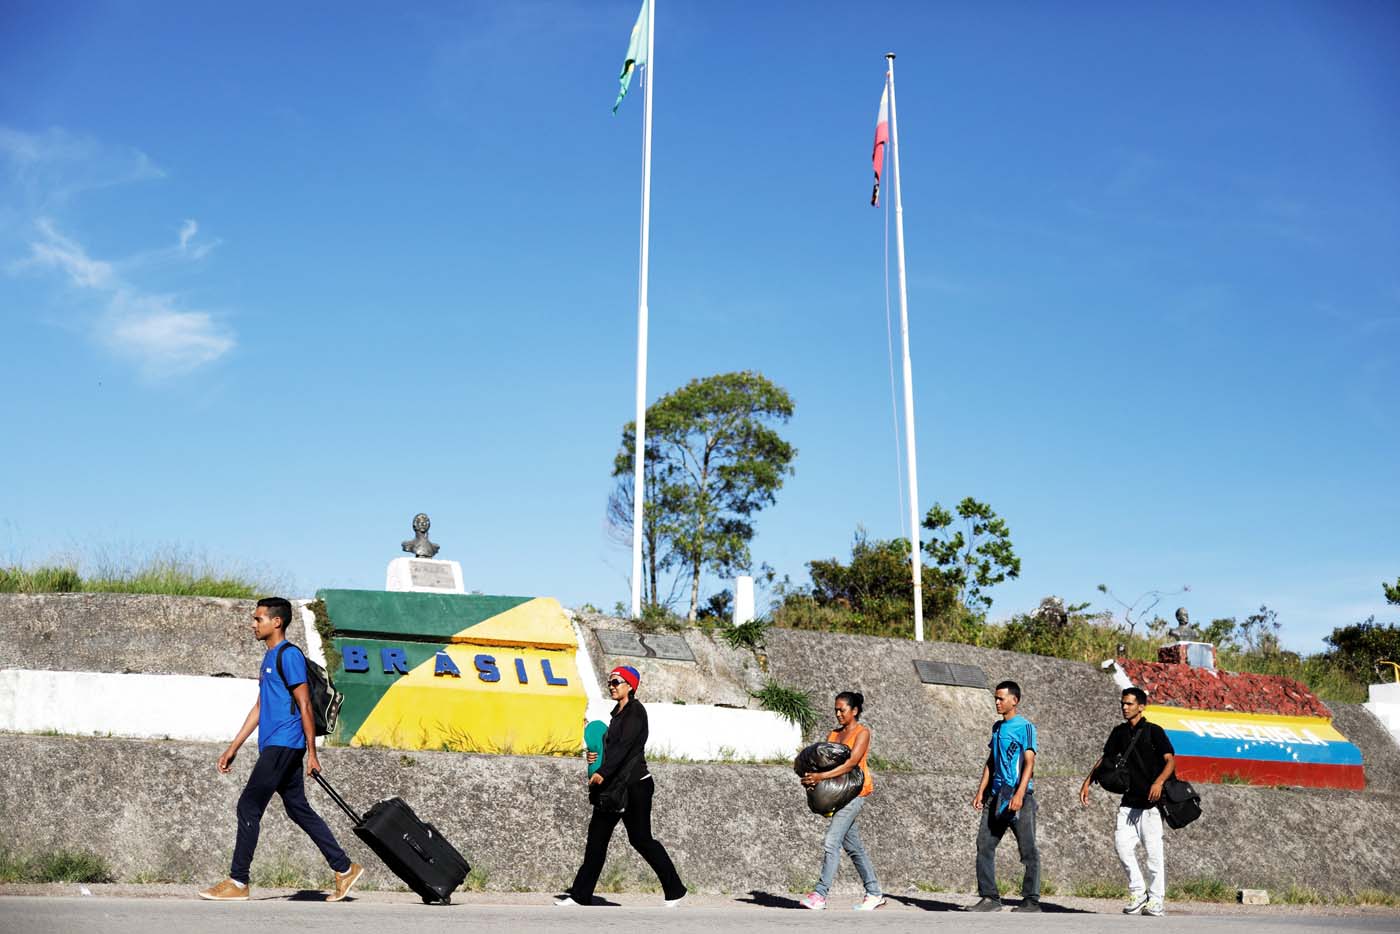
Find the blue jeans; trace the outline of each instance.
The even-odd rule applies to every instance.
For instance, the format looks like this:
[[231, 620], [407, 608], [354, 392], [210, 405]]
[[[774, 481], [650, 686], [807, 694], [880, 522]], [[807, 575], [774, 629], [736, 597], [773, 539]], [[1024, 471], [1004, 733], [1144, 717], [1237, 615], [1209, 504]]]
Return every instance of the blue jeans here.
[[857, 797], [834, 814], [824, 839], [824, 853], [820, 879], [814, 890], [825, 899], [834, 880], [838, 865], [840, 852], [843, 848], [851, 858], [861, 879], [867, 894], [877, 896], [882, 894], [874, 869], [866, 852], [855, 824], [856, 818], [865, 805], [866, 797]]

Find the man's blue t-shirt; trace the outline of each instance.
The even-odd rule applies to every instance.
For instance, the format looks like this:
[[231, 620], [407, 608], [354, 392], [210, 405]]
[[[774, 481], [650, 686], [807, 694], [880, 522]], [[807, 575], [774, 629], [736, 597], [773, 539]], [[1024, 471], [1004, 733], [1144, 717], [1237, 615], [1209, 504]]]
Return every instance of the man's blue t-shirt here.
[[[304, 749], [306, 744], [304, 731], [299, 712], [293, 702], [288, 688], [307, 682], [305, 657], [297, 646], [284, 642], [265, 652], [259, 675], [259, 697], [260, 703], [258, 733], [259, 750], [274, 746]], [[286, 680], [285, 685], [278, 671], [278, 655], [281, 651], [281, 670]]]
[[[994, 723], [989, 747], [992, 761], [992, 779], [991, 790], [995, 793], [1007, 789], [1014, 791], [1018, 784], [1025, 750], [1037, 751], [1036, 729], [1028, 719], [1018, 714], [1009, 719], [1001, 720]], [[1029, 792], [1033, 787], [1033, 779], [1026, 787]]]

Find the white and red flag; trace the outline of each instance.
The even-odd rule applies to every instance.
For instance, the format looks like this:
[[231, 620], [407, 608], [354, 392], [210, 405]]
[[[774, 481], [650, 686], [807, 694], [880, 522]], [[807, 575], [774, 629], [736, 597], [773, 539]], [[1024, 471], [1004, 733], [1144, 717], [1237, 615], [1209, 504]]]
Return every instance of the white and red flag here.
[[871, 202], [872, 206], [879, 206], [879, 199], [880, 181], [882, 172], [886, 146], [889, 138], [889, 85], [887, 80], [881, 100], [875, 133], [872, 161], [875, 179]]

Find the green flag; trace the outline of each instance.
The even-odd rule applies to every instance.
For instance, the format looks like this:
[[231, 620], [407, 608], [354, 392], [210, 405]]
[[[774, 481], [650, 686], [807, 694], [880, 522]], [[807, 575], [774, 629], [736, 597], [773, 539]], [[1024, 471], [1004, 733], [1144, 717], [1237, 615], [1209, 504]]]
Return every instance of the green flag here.
[[646, 65], [649, 53], [648, 37], [649, 33], [650, 0], [643, 0], [637, 19], [632, 29], [626, 55], [619, 78], [620, 90], [612, 111], [615, 115], [627, 92], [633, 75], [638, 67]]

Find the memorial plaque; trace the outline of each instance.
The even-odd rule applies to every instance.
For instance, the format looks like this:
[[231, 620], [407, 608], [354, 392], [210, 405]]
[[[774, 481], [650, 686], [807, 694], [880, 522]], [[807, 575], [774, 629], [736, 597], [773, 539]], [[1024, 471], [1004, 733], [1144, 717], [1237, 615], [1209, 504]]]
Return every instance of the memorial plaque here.
[[605, 654], [615, 656], [630, 656], [695, 662], [695, 657], [682, 636], [653, 633], [645, 634], [615, 630], [598, 630], [594, 633]]
[[982, 669], [978, 666], [936, 661], [914, 660], [916, 672], [922, 683], [986, 689], [989, 685], [986, 676]]
[[449, 563], [425, 560], [410, 560], [410, 577], [413, 587], [425, 587], [452, 591], [456, 591], [456, 583], [452, 569]]

